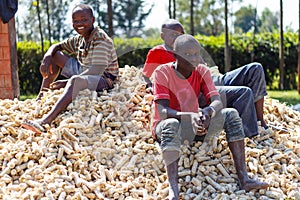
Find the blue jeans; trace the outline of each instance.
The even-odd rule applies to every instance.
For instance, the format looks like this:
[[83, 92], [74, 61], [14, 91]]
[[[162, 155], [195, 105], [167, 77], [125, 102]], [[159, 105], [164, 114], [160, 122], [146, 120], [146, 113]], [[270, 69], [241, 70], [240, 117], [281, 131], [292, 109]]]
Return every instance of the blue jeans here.
[[[195, 139], [195, 135], [192, 127], [190, 122], [186, 121], [181, 121], [177, 119], [173, 118], [169, 118], [159, 122], [156, 127], [155, 131], [156, 137], [160, 144], [162, 151], [180, 151], [180, 147], [181, 143], [185, 140], [189, 140], [191, 143]], [[244, 139], [245, 135], [244, 134], [242, 122], [237, 111], [232, 108], [224, 108], [216, 114], [216, 116], [212, 118], [208, 130], [208, 135], [219, 135], [223, 129], [226, 133], [226, 138], [227, 142], [231, 142], [240, 140]]]
[[266, 86], [265, 76], [263, 67], [260, 63], [254, 62], [241, 67], [226, 73], [223, 76], [219, 77], [213, 77], [216, 86], [244, 86], [249, 87], [252, 91], [254, 99], [254, 102], [256, 102], [260, 99], [267, 95]]
[[257, 135], [258, 135], [257, 117], [255, 107], [252, 90], [250, 88], [242, 86], [217, 86], [218, 92], [220, 93], [222, 102], [224, 107], [231, 108], [235, 108], [238, 112], [240, 117], [241, 117], [243, 124], [244, 132], [246, 137], [253, 137]]
[[[231, 107], [237, 109], [243, 122], [245, 134], [248, 137], [252, 137], [258, 134], [257, 119], [255, 107], [254, 103], [260, 99], [267, 95], [266, 88], [266, 84], [264, 71], [262, 65], [259, 63], [254, 62], [239, 68], [226, 73], [220, 76], [213, 76], [213, 79], [216, 86], [226, 86], [224, 87], [217, 87], [222, 97], [223, 95], [222, 102], [225, 107]], [[250, 88], [251, 90], [250, 92], [245, 88]], [[221, 93], [227, 93], [225, 94]]]
[[[216, 86], [217, 89], [220, 94], [221, 100], [225, 108], [235, 108], [238, 112], [240, 117], [241, 117], [243, 124], [244, 132], [246, 137], [252, 137], [258, 135], [257, 117], [254, 103], [252, 90], [248, 87], [242, 86]], [[199, 99], [199, 107], [203, 107], [207, 106], [207, 104], [204, 96], [200, 94]]]

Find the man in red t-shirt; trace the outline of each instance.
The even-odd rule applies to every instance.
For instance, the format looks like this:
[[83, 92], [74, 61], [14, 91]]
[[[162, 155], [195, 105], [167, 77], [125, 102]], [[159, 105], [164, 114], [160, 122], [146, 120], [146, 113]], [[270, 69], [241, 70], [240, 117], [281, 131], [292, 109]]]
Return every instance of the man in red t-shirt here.
[[[268, 183], [262, 182], [249, 178], [246, 169], [245, 157], [244, 136], [242, 121], [237, 112], [234, 108], [226, 108], [222, 109], [222, 104], [219, 93], [216, 89], [211, 76], [210, 71], [205, 65], [201, 64], [200, 46], [193, 36], [189, 35], [179, 35], [174, 43], [174, 55], [177, 61], [158, 66], [160, 67], [154, 71], [153, 84], [154, 106], [154, 110], [152, 131], [153, 135], [159, 143], [162, 151], [162, 156], [166, 166], [169, 185], [169, 199], [179, 199], [178, 182], [178, 163], [180, 152], [180, 146], [183, 140], [193, 141], [195, 135], [205, 135], [206, 133], [212, 135], [218, 135], [224, 128], [229, 148], [233, 156], [234, 164], [237, 172], [240, 188], [246, 191], [254, 189], [263, 189], [269, 187]], [[198, 98], [202, 94], [208, 102], [209, 105], [199, 110]]]
[[[229, 72], [222, 76], [213, 76], [214, 82], [220, 94], [224, 106], [235, 108], [239, 113], [242, 119], [245, 133], [246, 136], [251, 138], [258, 135], [258, 130], [257, 121], [260, 121], [262, 126], [263, 133], [271, 133], [263, 119], [263, 97], [266, 93], [265, 89], [265, 82], [263, 69], [259, 63], [252, 63], [252, 64], [246, 65], [236, 70]], [[171, 19], [163, 24], [161, 30], [161, 37], [165, 43], [154, 47], [149, 51], [142, 71], [143, 77], [150, 91], [152, 91], [152, 87], [151, 76], [155, 69], [161, 64], [176, 61], [171, 51], [173, 47], [174, 39], [185, 32], [181, 23], [175, 19]], [[258, 83], [260, 89], [255, 89], [253, 85], [254, 81]], [[200, 100], [204, 106], [207, 102]], [[227, 82], [223, 85], [223, 78]], [[255, 98], [253, 93], [256, 93]], [[253, 78], [246, 78], [251, 77]]]
[[143, 77], [146, 83], [148, 88], [152, 87], [152, 83], [150, 79], [151, 76], [154, 71], [160, 64], [164, 64], [166, 63], [175, 61], [175, 59], [172, 52], [170, 51], [173, 49], [173, 45], [176, 38], [180, 35], [184, 33], [183, 26], [177, 20], [171, 19], [162, 25], [162, 28], [161, 37], [164, 42], [164, 43], [153, 48], [149, 51], [142, 71]]

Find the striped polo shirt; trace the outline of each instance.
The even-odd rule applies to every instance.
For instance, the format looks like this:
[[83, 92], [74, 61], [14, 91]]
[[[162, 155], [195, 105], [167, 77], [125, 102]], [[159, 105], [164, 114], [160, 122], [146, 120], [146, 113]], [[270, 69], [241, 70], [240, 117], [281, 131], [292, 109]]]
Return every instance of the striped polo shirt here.
[[61, 48], [70, 54], [75, 54], [78, 61], [82, 67], [84, 71], [89, 68], [94, 67], [98, 67], [103, 68], [100, 75], [108, 73], [116, 77], [117, 77], [119, 72], [118, 65], [117, 55], [114, 46], [113, 41], [101, 28], [97, 26], [92, 32], [88, 41], [85, 41], [84, 36], [78, 35], [69, 38], [61, 42]]

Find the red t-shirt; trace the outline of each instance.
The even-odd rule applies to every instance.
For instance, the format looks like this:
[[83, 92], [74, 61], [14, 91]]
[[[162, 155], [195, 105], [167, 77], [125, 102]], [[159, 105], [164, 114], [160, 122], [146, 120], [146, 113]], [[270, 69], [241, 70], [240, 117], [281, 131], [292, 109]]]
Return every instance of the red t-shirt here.
[[209, 68], [204, 65], [200, 65], [196, 68], [188, 79], [182, 79], [177, 76], [174, 68], [172, 63], [167, 63], [158, 67], [159, 70], [156, 70], [153, 75], [153, 85], [154, 105], [154, 109], [152, 125], [152, 133], [155, 138], [155, 128], [157, 124], [161, 119], [158, 110], [156, 100], [161, 99], [166, 99], [170, 101], [170, 108], [178, 111], [187, 112], [193, 112], [197, 113], [199, 108], [198, 99], [200, 92], [202, 92], [208, 103], [211, 96], [220, 95], [216, 89], [211, 76]]
[[167, 51], [164, 45], [158, 45], [150, 50], [147, 55], [146, 61], [143, 68], [142, 74], [145, 76], [150, 78], [155, 69], [160, 65], [163, 64], [170, 62], [172, 62], [176, 60], [171, 52]]

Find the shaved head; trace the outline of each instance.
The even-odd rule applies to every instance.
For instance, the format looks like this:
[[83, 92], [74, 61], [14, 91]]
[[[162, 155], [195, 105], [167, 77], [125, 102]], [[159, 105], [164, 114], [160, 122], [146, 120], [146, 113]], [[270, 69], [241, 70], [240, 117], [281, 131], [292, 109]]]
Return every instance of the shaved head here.
[[200, 50], [201, 48], [199, 43], [192, 35], [184, 34], [179, 36], [178, 36], [174, 43], [174, 48], [173, 52], [179, 67], [179, 63], [181, 68], [185, 68], [188, 66], [193, 66], [192, 68], [196, 67], [201, 63], [202, 59], [200, 54]]
[[184, 33], [184, 30], [182, 24], [177, 20], [173, 19], [169, 19], [163, 23], [161, 28], [163, 32], [164, 29], [169, 29], [174, 30], [179, 29], [181, 33]]
[[184, 48], [188, 47], [187, 46], [192, 49], [198, 49], [200, 52], [200, 45], [198, 41], [191, 35], [185, 34], [178, 36], [174, 43], [174, 50], [175, 52], [180, 51]]
[[91, 6], [84, 4], [79, 4], [77, 5], [73, 8], [72, 13], [73, 13], [78, 10], [83, 10], [88, 12], [91, 16], [92, 18], [93, 16], [93, 10]]

